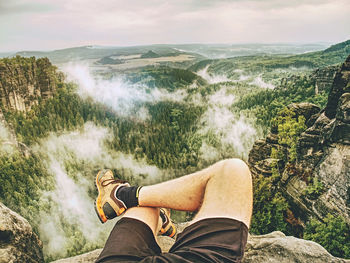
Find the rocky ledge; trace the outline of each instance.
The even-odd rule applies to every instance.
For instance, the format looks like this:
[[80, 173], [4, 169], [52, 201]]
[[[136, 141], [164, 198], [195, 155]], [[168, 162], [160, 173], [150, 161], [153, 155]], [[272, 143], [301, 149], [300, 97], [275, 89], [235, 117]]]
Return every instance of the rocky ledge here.
[[2, 204], [0, 202], [0, 263], [25, 263], [44, 262], [43, 258], [42, 247], [42, 243], [39, 239], [35, 233], [33, 233], [32, 228], [26, 219], [25, 219]]
[[[350, 260], [339, 259], [331, 255], [321, 246], [314, 242], [287, 236], [280, 232], [274, 232], [267, 235], [257, 236], [249, 236], [243, 261], [245, 263], [269, 263], [267, 262], [279, 263], [283, 262], [290, 263], [294, 262], [305, 263], [313, 262], [318, 263], [331, 262], [338, 263], [350, 263]], [[27, 220], [0, 203], [0, 263], [25, 263], [44, 262], [42, 251], [42, 243], [33, 232]], [[101, 248], [87, 253], [69, 258], [54, 261], [54, 263], [91, 263], [95, 261], [101, 252]], [[158, 242], [163, 252], [167, 252], [174, 243], [174, 239], [167, 237], [158, 237]], [[179, 233], [189, 224], [187, 223], [177, 225]]]
[[32, 106], [38, 104], [40, 99], [46, 99], [52, 97], [55, 92], [59, 81], [63, 80], [63, 74], [56, 72], [56, 67], [52, 65], [50, 61], [46, 58], [35, 59], [35, 57], [25, 58], [18, 56], [14, 58], [6, 58], [0, 59], [0, 103], [5, 109], [9, 109], [21, 111], [26, 111], [30, 110]]
[[[281, 232], [276, 231], [266, 235], [256, 236], [249, 236], [244, 257], [242, 263], [308, 263], [312, 262], [315, 263], [323, 263], [327, 262], [338, 263], [350, 263], [350, 260], [347, 260], [334, 257], [330, 254], [320, 245], [314, 242], [296, 238], [290, 236], [286, 236]], [[91, 252], [70, 258], [55, 261], [52, 263], [93, 263], [102, 251], [100, 248]], [[167, 251], [175, 241], [173, 239], [166, 237], [161, 237], [157, 240], [163, 251]]]
[[[342, 216], [350, 225], [350, 55], [336, 74], [329, 94], [327, 106], [321, 111], [314, 105], [306, 103], [288, 105], [290, 109], [298, 115], [303, 115], [306, 120], [307, 130], [298, 138], [297, 149], [297, 159], [295, 163], [284, 163], [280, 160], [271, 160], [271, 149], [276, 148], [286, 152], [289, 146], [279, 144], [277, 127], [271, 127], [271, 133], [264, 139], [256, 141], [249, 155], [249, 163], [254, 177], [260, 174], [264, 176], [271, 176], [273, 166], [277, 161], [279, 165], [280, 179], [278, 183], [283, 194], [292, 205], [295, 214], [303, 215], [302, 221], [306, 221], [312, 217], [322, 221], [327, 215]], [[305, 194], [311, 184], [315, 184], [319, 189], [315, 194], [309, 196]]]

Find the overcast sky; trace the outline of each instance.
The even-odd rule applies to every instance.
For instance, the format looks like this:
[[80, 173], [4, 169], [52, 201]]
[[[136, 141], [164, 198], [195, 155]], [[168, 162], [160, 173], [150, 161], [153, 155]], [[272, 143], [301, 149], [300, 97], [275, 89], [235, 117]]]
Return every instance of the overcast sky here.
[[102, 45], [123, 46], [162, 43], [258, 43], [292, 42], [297, 43], [326, 42], [335, 43], [350, 39], [350, 0], [105, 0], [101, 1], [89, 0], [0, 0], [0, 52], [26, 50], [47, 50], [86, 45]]

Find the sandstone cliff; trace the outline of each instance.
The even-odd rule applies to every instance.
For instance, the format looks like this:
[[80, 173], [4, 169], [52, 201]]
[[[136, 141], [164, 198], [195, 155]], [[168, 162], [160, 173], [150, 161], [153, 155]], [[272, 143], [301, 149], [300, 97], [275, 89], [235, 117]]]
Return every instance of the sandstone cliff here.
[[[335, 216], [341, 215], [350, 224], [350, 55], [336, 74], [330, 91], [326, 108], [321, 111], [314, 105], [308, 103], [294, 104], [289, 106], [296, 114], [305, 116], [307, 129], [299, 138], [297, 146], [297, 159], [295, 163], [284, 163], [280, 160], [271, 160], [271, 148], [282, 148], [287, 149], [289, 145], [279, 145], [277, 127], [272, 127], [271, 132], [266, 139], [258, 140], [254, 145], [249, 155], [249, 164], [252, 169], [253, 175], [261, 174], [269, 177], [272, 173], [272, 165], [275, 161], [279, 162], [279, 172], [281, 176], [278, 183], [282, 192], [293, 205], [294, 212], [301, 216], [301, 220], [305, 222], [312, 216], [321, 220], [329, 213]], [[310, 195], [305, 194], [316, 181], [318, 189], [314, 194]]]
[[293, 75], [289, 77], [285, 78], [282, 79], [280, 85], [276, 88], [279, 89], [287, 89], [291, 86], [297, 85], [300, 82], [307, 82], [310, 86], [314, 86], [315, 92], [315, 94], [317, 94], [325, 92], [329, 92], [330, 89], [333, 83], [333, 80], [337, 71], [339, 70], [339, 66], [329, 66], [321, 68], [312, 71], [310, 75], [306, 76]]
[[[249, 236], [244, 257], [242, 263], [308, 263], [312, 262], [315, 263], [323, 263], [327, 262], [338, 263], [350, 263], [350, 260], [342, 259], [334, 257], [330, 254], [320, 245], [314, 242], [296, 238], [290, 236], [286, 236], [281, 232], [276, 231], [267, 235], [257, 236]], [[91, 252], [70, 258], [54, 261], [54, 263], [93, 263], [101, 253], [102, 249], [98, 249]], [[163, 252], [167, 252], [174, 242], [173, 239], [166, 237], [159, 237], [158, 242]]]
[[8, 58], [0, 59], [0, 103], [5, 109], [9, 109], [21, 111], [28, 111], [33, 105], [38, 104], [39, 99], [51, 98], [56, 89], [59, 81], [64, 77], [60, 74], [56, 73], [56, 67], [52, 65], [50, 61], [46, 58], [35, 59], [34, 57], [28, 58], [18, 56], [10, 59]]
[[9, 209], [0, 202], [0, 263], [31, 263], [44, 262], [42, 250], [42, 243], [37, 236], [32, 230], [32, 228], [26, 219]]

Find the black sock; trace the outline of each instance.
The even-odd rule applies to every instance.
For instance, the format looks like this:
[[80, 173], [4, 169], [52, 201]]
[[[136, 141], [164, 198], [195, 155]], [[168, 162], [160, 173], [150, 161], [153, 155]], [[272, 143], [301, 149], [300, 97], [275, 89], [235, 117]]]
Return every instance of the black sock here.
[[120, 188], [119, 188], [116, 194], [116, 197], [123, 201], [125, 204], [127, 208], [135, 207], [139, 205], [138, 201], [138, 197], [141, 186], [135, 186], [127, 187], [129, 186], [124, 186]]

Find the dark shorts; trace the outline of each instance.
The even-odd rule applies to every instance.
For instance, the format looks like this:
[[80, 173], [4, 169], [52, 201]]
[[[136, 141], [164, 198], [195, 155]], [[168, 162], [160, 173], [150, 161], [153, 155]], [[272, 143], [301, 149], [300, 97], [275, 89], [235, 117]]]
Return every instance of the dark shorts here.
[[129, 218], [123, 218], [117, 222], [110, 235], [103, 250], [96, 262], [100, 263], [131, 262], [168, 262], [240, 262], [243, 256], [244, 250], [247, 240], [248, 230], [245, 224], [237, 220], [226, 218], [212, 218], [200, 220], [184, 229], [184, 231], [177, 236], [176, 241], [167, 254], [162, 252], [155, 239], [151, 229], [144, 223], [138, 220]]

